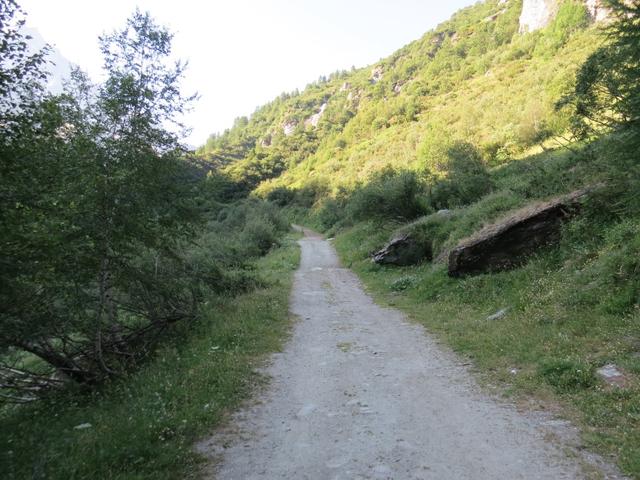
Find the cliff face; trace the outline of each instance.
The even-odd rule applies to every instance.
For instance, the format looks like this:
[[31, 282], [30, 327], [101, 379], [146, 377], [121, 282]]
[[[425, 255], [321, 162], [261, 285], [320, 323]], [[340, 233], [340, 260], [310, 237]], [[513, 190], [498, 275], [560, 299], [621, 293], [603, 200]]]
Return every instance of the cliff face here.
[[[520, 25], [519, 29], [520, 33], [532, 32], [548, 25], [554, 18], [558, 11], [561, 0], [524, 0], [522, 11], [520, 18]], [[609, 13], [608, 9], [603, 4], [603, 0], [583, 0], [588, 10], [590, 15], [594, 21], [603, 21], [608, 17]]]
[[559, 4], [558, 0], [524, 0], [522, 11], [520, 18], [520, 33], [532, 32], [548, 25], [553, 19], [558, 9]]
[[606, 20], [610, 16], [610, 11], [604, 4], [602, 0], [586, 0], [586, 5], [592, 18], [597, 22]]

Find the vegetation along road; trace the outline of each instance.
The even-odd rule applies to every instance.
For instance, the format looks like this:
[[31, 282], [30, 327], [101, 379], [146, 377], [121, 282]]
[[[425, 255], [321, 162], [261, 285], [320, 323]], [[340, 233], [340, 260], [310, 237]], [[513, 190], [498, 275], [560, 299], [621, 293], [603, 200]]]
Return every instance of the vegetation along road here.
[[291, 300], [291, 310], [299, 319], [287, 348], [267, 368], [273, 380], [263, 400], [236, 415], [227, 429], [200, 444], [199, 448], [214, 460], [211, 475], [221, 479], [356, 479], [373, 478], [414, 479], [544, 479], [587, 478], [596, 472], [586, 473], [578, 456], [569, 457], [548, 440], [552, 422], [525, 416], [481, 393], [460, 361], [437, 345], [419, 326], [412, 324], [398, 311], [377, 306], [364, 291], [356, 276], [350, 270], [341, 267], [331, 244], [308, 230], [300, 243], [302, 250], [301, 266], [296, 274]]

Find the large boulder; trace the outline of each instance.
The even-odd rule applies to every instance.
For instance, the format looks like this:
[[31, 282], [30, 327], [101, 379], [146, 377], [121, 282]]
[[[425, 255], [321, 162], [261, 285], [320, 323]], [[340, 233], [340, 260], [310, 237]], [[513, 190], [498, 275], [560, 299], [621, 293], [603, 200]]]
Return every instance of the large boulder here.
[[372, 254], [372, 261], [378, 264], [382, 264], [402, 266], [406, 266], [418, 264], [424, 260], [431, 260], [432, 254], [430, 246], [418, 240], [410, 234], [404, 233], [395, 237], [380, 250]]
[[450, 251], [448, 257], [448, 274], [454, 278], [472, 274], [501, 271], [522, 265], [532, 253], [541, 247], [558, 242], [560, 238], [562, 223], [576, 213], [587, 190], [580, 190], [565, 196], [527, 207], [500, 221], [486, 227], [475, 235], [463, 241]]

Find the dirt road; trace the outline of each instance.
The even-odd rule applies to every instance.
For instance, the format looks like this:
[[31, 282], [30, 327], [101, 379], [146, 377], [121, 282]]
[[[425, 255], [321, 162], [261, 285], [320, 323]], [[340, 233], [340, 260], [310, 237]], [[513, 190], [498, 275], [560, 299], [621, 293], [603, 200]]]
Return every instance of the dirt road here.
[[219, 460], [212, 473], [212, 478], [241, 480], [254, 479], [428, 479], [441, 480], [474, 479], [571, 479], [586, 478], [575, 458], [571, 460], [544, 438], [549, 434], [541, 421], [525, 416], [479, 392], [466, 369], [455, 356], [438, 346], [419, 326], [409, 323], [399, 311], [378, 307], [364, 292], [356, 276], [340, 266], [335, 252], [329, 243], [316, 236], [307, 236], [301, 240], [302, 258], [291, 297], [291, 311], [300, 318], [284, 353], [276, 355], [266, 371], [273, 379], [260, 403], [251, 406], [235, 416], [230, 427], [199, 445], [202, 451]]

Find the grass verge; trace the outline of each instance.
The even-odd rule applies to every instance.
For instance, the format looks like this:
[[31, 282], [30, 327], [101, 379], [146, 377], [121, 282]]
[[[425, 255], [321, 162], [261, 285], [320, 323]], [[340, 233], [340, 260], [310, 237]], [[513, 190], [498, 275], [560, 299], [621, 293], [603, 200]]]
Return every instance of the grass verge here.
[[6, 479], [155, 479], [197, 478], [202, 459], [192, 449], [195, 440], [216, 426], [227, 412], [237, 407], [260, 379], [254, 368], [266, 354], [281, 349], [289, 327], [288, 300], [293, 274], [298, 265], [299, 252], [292, 236], [283, 245], [258, 261], [256, 267], [267, 286], [234, 298], [213, 298], [205, 305], [196, 324], [187, 325], [159, 350], [153, 359], [130, 377], [116, 381], [91, 394], [66, 392], [48, 400], [0, 413], [0, 471]]
[[[582, 440], [585, 447], [616, 459], [624, 472], [635, 478], [640, 478], [640, 318], [638, 308], [622, 313], [611, 313], [611, 301], [622, 298], [622, 292], [593, 282], [603, 282], [604, 272], [583, 285], [594, 263], [611, 261], [613, 253], [605, 249], [599, 252], [589, 251], [584, 264], [578, 265], [577, 243], [571, 243], [533, 258], [525, 267], [508, 272], [457, 279], [448, 278], [445, 267], [428, 264], [408, 268], [379, 267], [370, 262], [366, 254], [383, 243], [395, 226], [386, 227], [370, 223], [361, 223], [337, 236], [335, 244], [344, 263], [354, 269], [378, 302], [399, 308], [447, 343], [457, 352], [471, 359], [484, 381], [495, 385], [514, 401], [546, 409], [570, 419], [582, 428]], [[628, 384], [623, 388], [608, 387], [595, 374], [596, 368], [612, 362], [625, 372]], [[505, 315], [490, 320], [491, 315], [506, 308]], [[614, 274], [621, 276], [619, 267]]]

